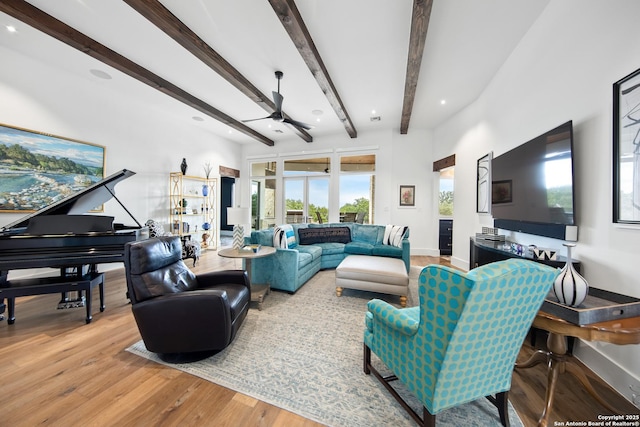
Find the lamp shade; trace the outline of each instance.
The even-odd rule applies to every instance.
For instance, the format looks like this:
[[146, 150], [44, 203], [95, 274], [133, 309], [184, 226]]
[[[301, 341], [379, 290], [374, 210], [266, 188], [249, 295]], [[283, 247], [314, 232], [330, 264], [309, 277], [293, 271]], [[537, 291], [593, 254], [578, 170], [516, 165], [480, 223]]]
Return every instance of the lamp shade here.
[[240, 225], [249, 223], [248, 217], [249, 215], [249, 208], [233, 207], [227, 207], [227, 225]]

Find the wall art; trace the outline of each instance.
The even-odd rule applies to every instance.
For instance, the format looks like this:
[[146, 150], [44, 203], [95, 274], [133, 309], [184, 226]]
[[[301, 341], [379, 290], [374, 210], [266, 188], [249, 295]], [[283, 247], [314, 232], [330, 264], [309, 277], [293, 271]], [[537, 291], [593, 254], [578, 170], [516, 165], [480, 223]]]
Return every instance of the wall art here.
[[[0, 212], [34, 212], [77, 192], [103, 179], [105, 160], [105, 147], [71, 139], [0, 124]], [[96, 207], [97, 211], [102, 207]]]

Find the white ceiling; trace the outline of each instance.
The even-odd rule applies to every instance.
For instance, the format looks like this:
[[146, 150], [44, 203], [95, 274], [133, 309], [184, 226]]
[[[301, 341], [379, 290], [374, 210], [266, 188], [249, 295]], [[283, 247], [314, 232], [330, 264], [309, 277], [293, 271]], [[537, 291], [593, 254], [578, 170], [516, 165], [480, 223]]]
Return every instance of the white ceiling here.
[[[392, 129], [399, 132], [413, 2], [408, 0], [297, 0], [296, 4], [357, 131]], [[434, 0], [409, 132], [413, 129], [435, 127], [477, 98], [546, 6], [550, 0]], [[293, 119], [315, 125], [309, 132], [314, 137], [347, 133], [267, 0], [161, 0], [162, 4], [266, 95], [277, 89], [276, 69], [284, 72], [280, 93], [284, 96], [283, 109]], [[266, 112], [121, 0], [28, 0], [31, 4], [238, 120], [265, 117]], [[185, 116], [188, 124], [205, 128], [233, 142], [259, 144], [261, 143], [213, 119], [62, 43], [1, 12], [0, 45], [80, 76], [77, 84], [100, 84], [147, 101], [151, 111], [158, 109]], [[305, 143], [288, 128], [270, 119], [247, 124], [275, 142], [295, 138]], [[113, 77], [109, 80], [100, 79], [89, 73], [91, 69], [103, 70]], [[15, 34], [4, 30], [6, 25], [17, 27]], [[372, 109], [382, 120], [371, 122]], [[192, 116], [203, 117], [203, 121], [193, 121]], [[324, 114], [314, 115], [313, 110], [321, 110]]]

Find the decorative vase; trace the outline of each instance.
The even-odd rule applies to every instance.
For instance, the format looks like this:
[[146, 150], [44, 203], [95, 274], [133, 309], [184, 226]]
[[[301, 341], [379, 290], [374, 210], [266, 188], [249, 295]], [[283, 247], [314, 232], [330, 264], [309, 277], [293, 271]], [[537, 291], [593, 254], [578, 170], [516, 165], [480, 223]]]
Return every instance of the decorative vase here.
[[208, 196], [208, 192], [209, 192], [208, 186], [207, 184], [203, 184], [202, 187], [202, 195], [204, 196]]
[[180, 167], [181, 171], [183, 175], [185, 175], [187, 170], [187, 165], [186, 158], [183, 158]]
[[587, 296], [589, 288], [587, 281], [576, 271], [572, 264], [571, 249], [576, 244], [568, 243], [562, 244], [567, 247], [567, 260], [566, 264], [562, 269], [560, 273], [554, 281], [553, 290], [557, 298], [560, 303], [568, 306], [575, 307], [579, 306]]

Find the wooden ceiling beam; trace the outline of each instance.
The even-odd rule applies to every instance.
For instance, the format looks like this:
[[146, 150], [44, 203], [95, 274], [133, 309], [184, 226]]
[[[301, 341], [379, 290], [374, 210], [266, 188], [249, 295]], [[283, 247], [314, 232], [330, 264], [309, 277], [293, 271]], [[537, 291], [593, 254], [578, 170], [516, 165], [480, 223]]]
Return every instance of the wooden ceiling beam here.
[[343, 104], [309, 32], [295, 4], [294, 0], [268, 0], [311, 72], [351, 138], [357, 138], [357, 132]]
[[[235, 68], [157, 0], [123, 0], [130, 6], [196, 57], [270, 114], [275, 111], [275, 105], [271, 98], [265, 95]], [[289, 126], [298, 136], [307, 142], [313, 142], [312, 136], [303, 129], [299, 129], [293, 126]]]
[[425, 44], [433, 2], [433, 0], [414, 0], [409, 47], [405, 82], [405, 86], [401, 119], [400, 130], [400, 134], [407, 134], [412, 112]]
[[217, 109], [139, 65], [35, 7], [23, 0], [1, 0], [0, 7], [1, 11], [66, 44], [136, 79], [185, 104], [223, 123], [236, 130], [269, 146], [274, 146], [274, 141], [261, 134]]

